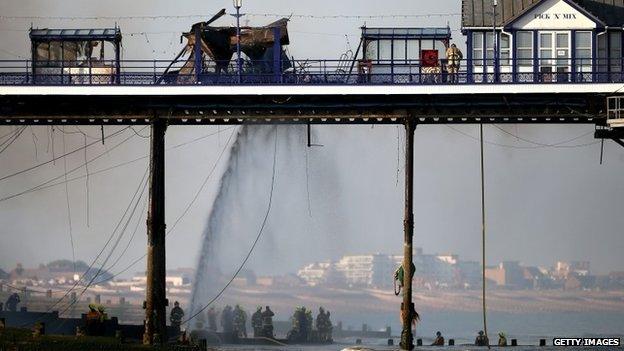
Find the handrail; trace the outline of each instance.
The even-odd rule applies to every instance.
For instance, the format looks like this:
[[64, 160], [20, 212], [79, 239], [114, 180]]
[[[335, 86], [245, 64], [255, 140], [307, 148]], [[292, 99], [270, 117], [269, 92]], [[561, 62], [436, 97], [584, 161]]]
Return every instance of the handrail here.
[[[0, 85], [105, 85], [109, 84], [132, 85], [257, 85], [270, 84], [293, 85], [343, 84], [352, 85], [396, 84], [428, 85], [437, 84], [518, 84], [541, 83], [559, 84], [572, 83], [624, 83], [624, 59], [570, 58], [545, 59], [498, 59], [499, 66], [495, 70], [492, 59], [471, 59], [472, 66], [467, 67], [464, 59], [455, 73], [450, 69], [445, 59], [440, 59], [434, 67], [426, 66], [419, 60], [355, 60], [358, 68], [346, 74], [343, 60], [312, 59], [283, 61], [281, 65], [274, 65], [273, 61], [254, 60], [245, 62], [240, 83], [232, 61], [204, 62], [201, 72], [195, 76], [193, 68], [186, 60], [151, 60], [131, 59], [119, 61], [119, 73], [115, 60], [69, 61], [0, 60]], [[281, 67], [281, 72], [274, 72], [275, 67]]]

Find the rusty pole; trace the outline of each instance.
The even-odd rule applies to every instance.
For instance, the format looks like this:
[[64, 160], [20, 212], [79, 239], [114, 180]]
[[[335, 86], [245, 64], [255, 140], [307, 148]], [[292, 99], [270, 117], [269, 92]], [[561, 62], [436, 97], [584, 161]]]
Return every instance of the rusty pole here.
[[151, 124], [150, 151], [149, 205], [147, 223], [148, 250], [147, 255], [147, 279], [145, 313], [145, 329], [142, 342], [149, 345], [166, 341], [166, 307], [167, 303], [166, 294], [165, 234], [165, 134], [167, 126], [166, 121], [156, 117]]
[[412, 284], [413, 246], [413, 227], [414, 223], [413, 216], [413, 164], [414, 134], [416, 126], [414, 119], [409, 115], [404, 118], [404, 123], [406, 135], [405, 166], [405, 203], [404, 226], [404, 255], [402, 264], [404, 273], [403, 282], [403, 301], [401, 306], [402, 326], [401, 340], [400, 345], [402, 350], [411, 350], [414, 348], [412, 330], [411, 328], [413, 315], [412, 312], [414, 309], [412, 301]]

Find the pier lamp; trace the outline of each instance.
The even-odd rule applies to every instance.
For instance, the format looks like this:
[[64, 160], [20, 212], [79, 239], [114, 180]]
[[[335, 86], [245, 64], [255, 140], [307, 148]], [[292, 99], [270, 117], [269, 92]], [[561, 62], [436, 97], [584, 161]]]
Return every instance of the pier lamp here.
[[243, 0], [233, 0], [233, 5], [236, 9], [236, 25], [237, 29], [236, 33], [237, 41], [236, 45], [237, 57], [237, 69], [239, 84], [242, 80], [242, 66], [241, 55], [240, 36], [241, 32], [240, 27], [240, 16], [241, 18], [240, 9], [243, 3]]

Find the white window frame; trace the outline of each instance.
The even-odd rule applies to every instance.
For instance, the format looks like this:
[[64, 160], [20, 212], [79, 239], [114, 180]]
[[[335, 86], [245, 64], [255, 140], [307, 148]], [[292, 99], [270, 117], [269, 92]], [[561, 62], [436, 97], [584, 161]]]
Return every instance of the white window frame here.
[[[516, 31], [514, 37], [519, 36], [523, 33], [528, 33], [530, 40], [530, 46], [519, 46], [520, 41], [515, 38], [516, 46], [514, 52], [516, 59], [514, 62], [517, 68], [517, 72], [533, 72], [534, 66], [534, 60], [536, 53], [534, 49], [534, 40], [535, 40], [533, 31]], [[529, 50], [531, 54], [529, 58], [520, 58], [520, 55], [516, 55], [519, 50]], [[520, 61], [520, 60], [522, 60], [522, 65]], [[526, 60], [529, 63], [525, 63]]]
[[[593, 64], [592, 65], [593, 59], [593, 43], [594, 39], [592, 35], [592, 31], [588, 30], [578, 30], [573, 34], [576, 36], [580, 33], [585, 33], [589, 35], [589, 46], [579, 46], [579, 42], [575, 36], [575, 42], [574, 52], [575, 60], [574, 66], [575, 64], [575, 72], [591, 72]], [[579, 58], [577, 54], [577, 50], [588, 50], [590, 53], [589, 58]], [[589, 62], [585, 62], [584, 60], [589, 60]]]

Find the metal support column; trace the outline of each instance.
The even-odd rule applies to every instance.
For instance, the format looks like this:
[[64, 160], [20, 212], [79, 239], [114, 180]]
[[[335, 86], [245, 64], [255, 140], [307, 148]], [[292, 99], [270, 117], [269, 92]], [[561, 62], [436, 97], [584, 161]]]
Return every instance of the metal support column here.
[[401, 306], [402, 310], [402, 328], [400, 347], [404, 350], [411, 350], [414, 348], [412, 331], [411, 327], [412, 323], [414, 309], [412, 299], [413, 251], [413, 228], [414, 224], [413, 217], [413, 168], [414, 136], [416, 125], [415, 120], [410, 116], [406, 116], [404, 122], [406, 135], [405, 166], [405, 203], [404, 226], [404, 246], [403, 269], [404, 273], [403, 282], [403, 301]]
[[166, 307], [167, 303], [166, 294], [165, 234], [165, 134], [167, 125], [164, 119], [155, 118], [151, 124], [150, 153], [149, 204], [147, 226], [148, 247], [147, 256], [147, 279], [145, 313], [145, 330], [142, 343], [147, 344], [166, 342]]

